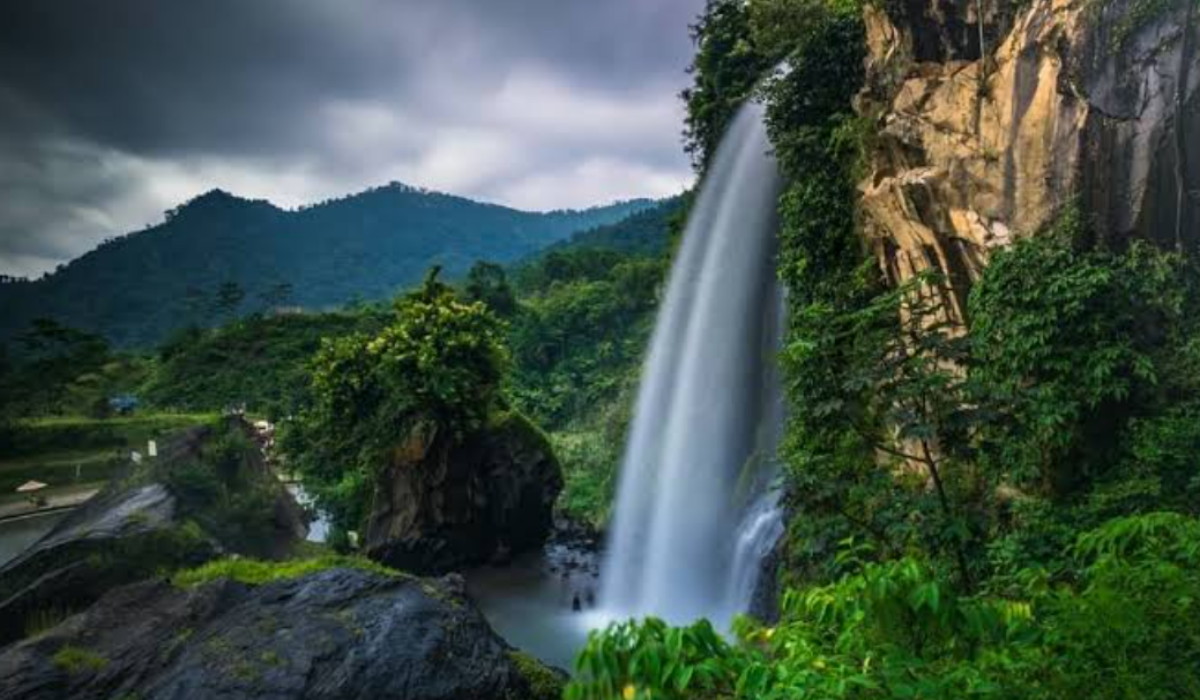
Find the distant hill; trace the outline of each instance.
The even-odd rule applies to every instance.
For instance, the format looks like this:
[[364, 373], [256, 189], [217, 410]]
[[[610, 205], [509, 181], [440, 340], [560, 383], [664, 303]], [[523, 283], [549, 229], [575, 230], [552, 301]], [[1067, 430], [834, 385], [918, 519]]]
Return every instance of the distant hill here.
[[674, 220], [686, 208], [686, 196], [676, 196], [661, 201], [652, 206], [613, 223], [609, 223], [579, 232], [536, 253], [531, 257], [538, 258], [554, 250], [577, 249], [606, 249], [634, 255], [653, 256], [661, 255], [668, 248]]
[[293, 211], [285, 211], [265, 201], [249, 201], [216, 189], [169, 212], [164, 223], [108, 242], [38, 281], [0, 282], [0, 341], [24, 330], [34, 318], [50, 318], [69, 326], [101, 334], [120, 347], [144, 347], [158, 343], [173, 330], [192, 324], [210, 325], [238, 315], [274, 307], [331, 308], [356, 299], [370, 300], [388, 297], [419, 280], [431, 265], [442, 265], [446, 278], [461, 275], [478, 259], [510, 263], [578, 232], [615, 222], [653, 206], [652, 200], [636, 200], [580, 211], [528, 212], [395, 184]]

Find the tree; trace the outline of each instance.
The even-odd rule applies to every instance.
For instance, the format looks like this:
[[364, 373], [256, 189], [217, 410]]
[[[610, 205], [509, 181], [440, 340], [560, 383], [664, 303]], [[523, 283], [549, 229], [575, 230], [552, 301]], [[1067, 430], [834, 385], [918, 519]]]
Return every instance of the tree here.
[[703, 173], [731, 119], [773, 61], [756, 48], [751, 29], [749, 6], [742, 0], [708, 0], [705, 10], [691, 27], [691, 35], [698, 48], [689, 70], [693, 77], [693, 85], [680, 93], [687, 109], [684, 134], [684, 146], [698, 172]]
[[18, 398], [19, 412], [26, 414], [52, 414], [67, 411], [72, 383], [83, 377], [93, 378], [101, 374], [104, 367], [111, 359], [110, 347], [102, 337], [62, 325], [52, 319], [36, 319], [28, 330], [17, 339], [21, 347], [19, 365], [14, 365], [10, 382], [11, 393]]
[[294, 292], [294, 288], [292, 284], [287, 282], [281, 282], [272, 285], [258, 295], [266, 310], [271, 310], [286, 306], [292, 300]]
[[437, 269], [428, 274], [422, 288], [396, 301], [393, 321], [375, 336], [359, 333], [325, 341], [313, 361], [309, 404], [285, 431], [283, 447], [318, 499], [343, 529], [357, 529], [365, 513], [376, 473], [387, 466], [389, 453], [416, 428], [431, 428], [444, 436], [459, 438], [480, 427], [498, 399], [500, 384], [509, 364], [500, 322], [481, 302], [463, 303], [448, 286], [437, 281]]
[[214, 310], [221, 315], [228, 319], [234, 315], [246, 296], [244, 289], [237, 282], [229, 281], [224, 283], [218, 288], [214, 302]]
[[479, 260], [472, 267], [468, 273], [464, 291], [467, 300], [483, 302], [492, 312], [501, 317], [508, 317], [514, 314], [517, 309], [517, 301], [512, 289], [508, 282], [504, 268], [497, 264]]
[[189, 286], [186, 290], [184, 296], [184, 304], [190, 324], [203, 323], [206, 319], [214, 305], [203, 290], [197, 287]]

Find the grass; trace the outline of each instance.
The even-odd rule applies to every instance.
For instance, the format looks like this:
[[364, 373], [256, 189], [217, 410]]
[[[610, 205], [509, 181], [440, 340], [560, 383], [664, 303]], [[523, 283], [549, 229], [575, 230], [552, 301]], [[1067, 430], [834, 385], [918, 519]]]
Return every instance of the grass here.
[[400, 572], [359, 556], [330, 555], [309, 559], [299, 559], [280, 562], [271, 562], [246, 558], [228, 558], [216, 560], [195, 568], [176, 573], [171, 581], [180, 588], [191, 588], [222, 579], [228, 579], [251, 585], [262, 585], [276, 581], [293, 579], [335, 568], [352, 568], [392, 577], [401, 576]]
[[127, 451], [134, 449], [145, 452], [147, 440], [161, 440], [168, 434], [196, 425], [215, 422], [217, 414], [146, 414], [105, 419], [64, 416], [38, 417], [17, 422], [6, 440], [0, 440], [0, 494], [9, 494], [24, 481], [37, 480], [53, 486], [63, 486], [77, 483], [106, 481], [126, 460]]
[[81, 416], [45, 416], [20, 420], [17, 425], [38, 428], [50, 428], [99, 426], [135, 430], [148, 427], [158, 429], [173, 427], [185, 427], [213, 421], [218, 414], [206, 413], [144, 413], [106, 418], [93, 418]]
[[64, 487], [79, 484], [103, 482], [124, 462], [111, 448], [97, 451], [72, 450], [58, 451], [11, 460], [0, 460], [0, 502], [4, 502], [7, 496], [15, 496], [14, 491], [20, 484], [30, 480], [42, 481], [52, 487]]
[[145, 448], [146, 440], [161, 438], [164, 434], [201, 424], [212, 423], [219, 417], [214, 413], [142, 413], [133, 415], [101, 419], [78, 416], [49, 416], [23, 419], [14, 424], [0, 458], [10, 459], [66, 450], [95, 450], [119, 448]]
[[108, 665], [108, 660], [99, 654], [85, 648], [67, 644], [63, 646], [53, 655], [52, 660], [57, 667], [71, 674], [89, 671], [96, 672], [104, 669]]
[[518, 650], [511, 650], [507, 652], [510, 660], [527, 683], [530, 691], [537, 700], [549, 700], [563, 696], [564, 680], [557, 675], [542, 663], [526, 653]]

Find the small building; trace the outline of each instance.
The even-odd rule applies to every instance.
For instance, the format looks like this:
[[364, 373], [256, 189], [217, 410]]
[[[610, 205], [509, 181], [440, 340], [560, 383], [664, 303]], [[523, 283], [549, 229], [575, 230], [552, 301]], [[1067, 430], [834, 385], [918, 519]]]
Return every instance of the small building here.
[[109, 398], [108, 403], [111, 410], [118, 415], [127, 415], [132, 413], [137, 409], [140, 404], [140, 400], [136, 396], [125, 394], [127, 395], [120, 395]]

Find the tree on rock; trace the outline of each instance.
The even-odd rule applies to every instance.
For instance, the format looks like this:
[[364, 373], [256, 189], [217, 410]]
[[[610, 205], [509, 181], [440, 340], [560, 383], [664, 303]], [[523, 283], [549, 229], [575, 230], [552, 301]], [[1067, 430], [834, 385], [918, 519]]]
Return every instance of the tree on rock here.
[[[405, 552], [404, 556], [379, 556], [405, 568], [431, 570], [491, 556], [491, 550], [539, 540], [562, 481], [559, 468], [546, 441], [525, 420], [509, 411], [499, 389], [509, 363], [501, 322], [480, 302], [466, 303], [438, 279], [435, 268], [420, 289], [396, 301], [394, 320], [376, 336], [361, 334], [326, 341], [314, 360], [310, 404], [285, 431], [283, 447], [307, 486], [341, 529], [360, 530], [370, 521], [368, 548]], [[518, 507], [532, 513], [533, 522], [512, 513]]]

